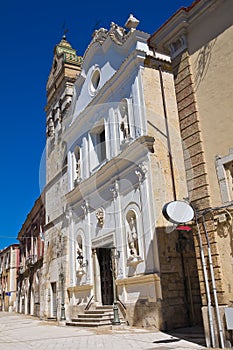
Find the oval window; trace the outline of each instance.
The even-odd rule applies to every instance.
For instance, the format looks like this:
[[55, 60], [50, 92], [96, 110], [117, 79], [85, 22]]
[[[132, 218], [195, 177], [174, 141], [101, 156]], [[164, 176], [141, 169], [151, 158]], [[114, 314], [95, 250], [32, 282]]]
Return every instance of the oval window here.
[[97, 89], [99, 85], [100, 81], [100, 72], [97, 68], [92, 75], [90, 87], [91, 92], [94, 93]]

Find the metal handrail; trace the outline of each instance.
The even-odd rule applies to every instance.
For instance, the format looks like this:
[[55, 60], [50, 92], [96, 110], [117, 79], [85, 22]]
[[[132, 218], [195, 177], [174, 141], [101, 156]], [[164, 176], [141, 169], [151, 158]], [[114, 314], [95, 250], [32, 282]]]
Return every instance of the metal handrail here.
[[84, 310], [88, 310], [90, 306], [91, 302], [94, 297], [94, 295], [92, 295], [87, 304], [85, 308], [84, 309]]
[[117, 302], [119, 302], [122, 307], [126, 310], [127, 309], [124, 303], [118, 298], [117, 297]]

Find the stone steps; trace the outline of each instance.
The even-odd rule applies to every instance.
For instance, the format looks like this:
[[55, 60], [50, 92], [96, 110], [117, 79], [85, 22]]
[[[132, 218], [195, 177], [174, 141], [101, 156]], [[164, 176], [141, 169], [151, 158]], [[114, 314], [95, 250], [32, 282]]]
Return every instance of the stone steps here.
[[[74, 318], [70, 321], [66, 322], [66, 325], [70, 326], [85, 327], [97, 327], [111, 325], [114, 317], [113, 314], [113, 310], [112, 306], [97, 306], [92, 310], [88, 310], [84, 311], [84, 313], [77, 315], [77, 318]], [[125, 321], [121, 318], [122, 324]]]

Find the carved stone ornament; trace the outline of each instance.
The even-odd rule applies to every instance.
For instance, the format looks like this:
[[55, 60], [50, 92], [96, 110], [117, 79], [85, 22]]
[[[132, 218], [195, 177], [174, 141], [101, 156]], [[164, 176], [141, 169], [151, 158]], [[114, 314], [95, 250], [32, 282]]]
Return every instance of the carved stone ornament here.
[[110, 187], [110, 191], [112, 192], [113, 198], [117, 198], [119, 194], [119, 185], [117, 180], [113, 185], [114, 186]]
[[108, 32], [108, 30], [104, 28], [100, 28], [99, 30], [95, 30], [92, 36], [93, 36], [93, 41], [95, 42], [99, 42], [101, 44], [106, 40]]
[[48, 129], [47, 127], [48, 132], [48, 136], [50, 137], [54, 135], [55, 128], [54, 127], [54, 122], [52, 118], [50, 118], [48, 122]]
[[148, 167], [143, 161], [140, 165], [139, 163], [139, 167], [145, 176], [145, 174], [146, 174], [148, 170]]
[[81, 206], [82, 209], [85, 216], [88, 212], [89, 210], [89, 205], [87, 201], [84, 201], [82, 205]]
[[140, 183], [145, 179], [146, 174], [148, 170], [147, 165], [145, 163], [141, 163], [140, 165], [139, 163], [139, 168], [135, 170], [135, 173], [139, 180], [139, 184]]
[[143, 174], [140, 170], [136, 169], [135, 172], [135, 173], [138, 178], [140, 184], [143, 180]]
[[119, 26], [113, 22], [111, 22], [110, 28], [109, 32], [107, 29], [103, 28], [101, 28], [97, 30], [95, 30], [92, 36], [94, 42], [98, 42], [102, 45], [105, 40], [106, 40], [108, 36], [112, 39], [112, 41], [119, 45], [122, 45], [127, 39], [130, 32], [127, 32], [124, 28]]
[[76, 270], [76, 277], [80, 278], [86, 273], [84, 269], [85, 268], [80, 268]]
[[181, 52], [185, 49], [187, 48], [187, 41], [186, 36], [185, 34], [181, 34], [177, 39], [170, 44], [170, 53], [172, 57], [175, 57]]
[[98, 225], [102, 227], [104, 224], [104, 209], [102, 208], [100, 208], [96, 210], [96, 216], [98, 223]]
[[119, 26], [113, 22], [111, 22], [111, 26], [109, 31], [109, 35], [113, 41], [114, 42], [119, 45], [122, 45], [126, 40], [128, 36], [128, 34], [124, 28]]
[[132, 255], [127, 259], [127, 266], [130, 266], [136, 269], [137, 265], [142, 262], [143, 262], [143, 260], [140, 256], [136, 256]]
[[131, 31], [136, 29], [138, 25], [141, 22], [132, 15], [134, 14], [130, 14], [130, 15], [125, 24], [125, 27], [131, 30]]

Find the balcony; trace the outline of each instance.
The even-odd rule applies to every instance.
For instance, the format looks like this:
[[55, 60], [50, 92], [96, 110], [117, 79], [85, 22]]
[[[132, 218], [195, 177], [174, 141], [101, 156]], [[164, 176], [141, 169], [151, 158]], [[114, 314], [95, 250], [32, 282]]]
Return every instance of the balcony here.
[[29, 255], [26, 260], [26, 266], [29, 267], [35, 264], [37, 260], [37, 255]]

